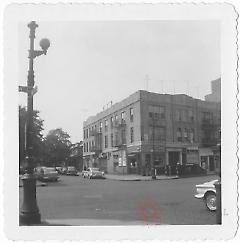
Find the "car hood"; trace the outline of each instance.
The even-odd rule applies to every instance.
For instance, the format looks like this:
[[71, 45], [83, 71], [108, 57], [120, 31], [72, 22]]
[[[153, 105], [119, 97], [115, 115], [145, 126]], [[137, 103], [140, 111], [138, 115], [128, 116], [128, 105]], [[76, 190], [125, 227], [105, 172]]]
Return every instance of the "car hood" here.
[[195, 186], [197, 187], [214, 187], [214, 184], [220, 180], [216, 179], [215, 180], [209, 181], [202, 184], [199, 184]]

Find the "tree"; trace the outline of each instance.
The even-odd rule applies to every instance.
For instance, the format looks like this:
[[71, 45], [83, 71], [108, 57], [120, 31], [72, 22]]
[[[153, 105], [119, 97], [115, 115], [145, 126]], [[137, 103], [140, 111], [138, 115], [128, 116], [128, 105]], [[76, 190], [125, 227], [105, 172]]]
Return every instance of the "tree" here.
[[69, 157], [70, 153], [71, 144], [70, 140], [70, 136], [60, 128], [56, 128], [58, 129], [50, 130], [46, 137], [44, 141], [45, 147], [47, 150], [48, 158], [47, 165], [50, 166], [56, 166], [63, 162], [66, 162]]
[[[42, 135], [43, 127], [43, 122], [44, 122], [39, 116], [39, 111], [35, 110], [33, 112], [33, 135], [32, 133], [33, 139], [33, 154], [34, 158], [37, 162], [39, 160], [41, 161], [43, 153], [43, 133]], [[25, 149], [26, 137], [25, 132], [26, 132], [27, 112], [26, 108], [24, 107], [19, 106], [19, 163], [21, 164], [24, 159], [25, 159], [26, 153]]]

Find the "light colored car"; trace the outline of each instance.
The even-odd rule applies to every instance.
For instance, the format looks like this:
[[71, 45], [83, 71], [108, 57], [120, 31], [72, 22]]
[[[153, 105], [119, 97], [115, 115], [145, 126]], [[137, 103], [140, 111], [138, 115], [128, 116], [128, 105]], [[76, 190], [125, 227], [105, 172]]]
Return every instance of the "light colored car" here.
[[57, 181], [59, 178], [58, 173], [54, 167], [37, 167], [36, 170], [37, 179], [41, 181]]
[[205, 205], [209, 211], [216, 211], [216, 189], [214, 184], [219, 181], [217, 180], [217, 178], [216, 180], [211, 180], [213, 181], [206, 182], [202, 184], [196, 185], [196, 189], [197, 193], [195, 196], [195, 198], [199, 199], [203, 199]]
[[100, 169], [98, 168], [88, 168], [85, 172], [84, 170], [83, 177], [86, 178], [92, 179], [95, 178], [105, 178], [104, 176], [104, 172], [100, 171]]

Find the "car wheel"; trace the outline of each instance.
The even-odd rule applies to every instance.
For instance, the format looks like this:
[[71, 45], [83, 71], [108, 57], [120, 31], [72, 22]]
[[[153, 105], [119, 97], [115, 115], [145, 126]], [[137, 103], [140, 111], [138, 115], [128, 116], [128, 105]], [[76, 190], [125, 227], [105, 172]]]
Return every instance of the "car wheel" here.
[[211, 211], [216, 211], [216, 194], [214, 192], [210, 192], [206, 194], [205, 199], [205, 204], [208, 210]]

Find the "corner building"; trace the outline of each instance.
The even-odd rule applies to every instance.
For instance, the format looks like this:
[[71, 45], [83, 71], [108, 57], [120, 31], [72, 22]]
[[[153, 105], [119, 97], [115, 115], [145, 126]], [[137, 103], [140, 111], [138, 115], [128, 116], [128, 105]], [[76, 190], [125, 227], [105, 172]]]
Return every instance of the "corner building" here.
[[[94, 116], [89, 117], [83, 124], [84, 144], [83, 151], [84, 167], [98, 167], [107, 173], [151, 175], [152, 165], [158, 174], [163, 174], [165, 166], [169, 165], [174, 168], [178, 163], [182, 164], [195, 163], [208, 169], [214, 170], [219, 167], [220, 158], [216, 158], [210, 161], [208, 156], [213, 156], [213, 150], [220, 142], [220, 103], [208, 102], [193, 98], [183, 94], [178, 95], [160, 94], [139, 90], [120, 102], [101, 112]], [[212, 165], [208, 164], [212, 161]]]

